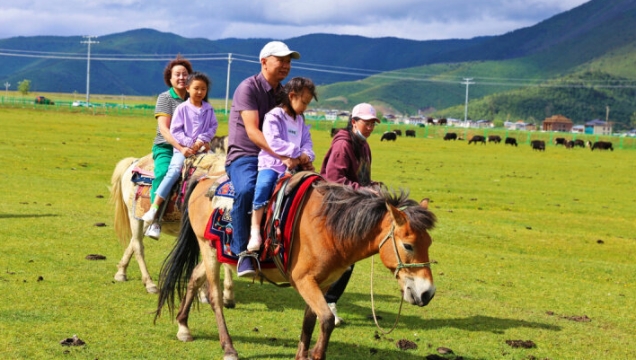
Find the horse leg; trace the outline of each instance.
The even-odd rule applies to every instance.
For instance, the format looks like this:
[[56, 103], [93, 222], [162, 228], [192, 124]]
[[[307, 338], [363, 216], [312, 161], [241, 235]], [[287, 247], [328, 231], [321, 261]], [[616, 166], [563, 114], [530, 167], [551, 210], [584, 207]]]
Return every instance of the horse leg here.
[[120, 261], [117, 266], [117, 271], [114, 278], [117, 281], [123, 282], [127, 281], [126, 271], [129, 263], [134, 251], [132, 245], [132, 239], [125, 251]]
[[228, 309], [232, 309], [236, 307], [235, 301], [233, 285], [233, 273], [230, 266], [224, 264], [224, 284], [223, 299], [223, 303], [224, 307]]
[[295, 359], [300, 360], [308, 359], [309, 352], [309, 348], [313, 332], [317, 318], [315, 313], [311, 309], [309, 306], [306, 306], [303, 322], [299, 345]]
[[[232, 277], [233, 273], [230, 266], [224, 264], [224, 279], [223, 302], [223, 306], [228, 309], [232, 309], [236, 307], [233, 287], [233, 281]], [[209, 288], [206, 283], [202, 285], [199, 289], [199, 302], [207, 304], [209, 303], [208, 297], [209, 293]]]
[[[206, 280], [206, 270], [204, 265], [201, 261], [194, 269], [188, 283], [185, 296], [181, 303], [176, 319], [178, 323], [178, 327], [177, 338], [181, 341], [186, 342], [193, 341], [193, 339], [188, 324], [189, 313], [196, 293], [202, 286]], [[205, 299], [208, 303], [209, 300]]]
[[238, 360], [238, 353], [235, 349], [231, 338], [228, 331], [224, 316], [222, 302], [223, 304], [223, 294], [220, 283], [220, 270], [221, 264], [216, 258], [216, 250], [212, 248], [206, 240], [199, 238], [199, 245], [207, 278], [209, 290], [208, 298], [216, 319], [220, 343], [224, 353], [224, 360]]
[[[302, 331], [296, 357], [296, 359], [302, 359], [307, 358], [316, 360], [325, 358], [329, 340], [332, 333], [335, 327], [335, 317], [329, 308], [323, 294], [327, 289], [321, 290], [316, 282], [305, 277], [296, 282], [295, 287], [307, 304], [304, 317]], [[313, 349], [308, 352], [314, 327], [318, 318], [320, 329], [319, 336]]]
[[138, 263], [142, 277], [142, 282], [146, 288], [147, 292], [152, 294], [158, 293], [158, 289], [156, 285], [153, 281], [150, 275], [145, 261], [145, 257], [143, 240], [143, 236], [144, 225], [143, 221], [133, 220], [131, 223], [131, 228], [133, 233], [133, 237], [131, 240], [131, 244], [134, 250], [135, 257]]

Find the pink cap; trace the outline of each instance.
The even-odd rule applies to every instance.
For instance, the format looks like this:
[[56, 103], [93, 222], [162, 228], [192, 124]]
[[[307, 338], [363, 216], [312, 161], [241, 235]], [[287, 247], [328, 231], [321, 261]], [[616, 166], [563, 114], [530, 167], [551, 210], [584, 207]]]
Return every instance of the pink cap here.
[[381, 121], [377, 119], [376, 111], [373, 106], [367, 103], [360, 103], [354, 107], [351, 114], [352, 118], [358, 118], [364, 120], [375, 120], [378, 124]]

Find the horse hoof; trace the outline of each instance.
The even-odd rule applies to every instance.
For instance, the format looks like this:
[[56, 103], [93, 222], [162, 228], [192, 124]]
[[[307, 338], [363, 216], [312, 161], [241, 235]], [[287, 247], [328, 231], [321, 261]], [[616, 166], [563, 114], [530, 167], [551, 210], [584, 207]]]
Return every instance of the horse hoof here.
[[177, 336], [178, 340], [182, 341], [183, 342], [191, 342], [194, 340], [190, 333], [178, 333]]
[[236, 303], [232, 300], [228, 300], [230, 301], [224, 301], [224, 307], [227, 309], [234, 309], [236, 307]]
[[127, 278], [125, 274], [123, 274], [117, 273], [114, 277], [115, 280], [119, 282], [126, 282], [127, 280]]
[[223, 360], [238, 360], [238, 354], [233, 353], [231, 354], [225, 354]]
[[148, 293], [153, 294], [157, 294], [159, 292], [157, 286], [153, 284], [150, 286], [146, 286], [146, 289]]

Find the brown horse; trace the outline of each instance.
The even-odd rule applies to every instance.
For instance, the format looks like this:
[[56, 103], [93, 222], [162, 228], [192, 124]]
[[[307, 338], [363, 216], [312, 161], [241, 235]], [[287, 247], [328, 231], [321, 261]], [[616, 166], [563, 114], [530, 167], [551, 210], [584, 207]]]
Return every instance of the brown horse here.
[[[403, 299], [413, 305], [426, 306], [435, 294], [428, 251], [432, 241], [427, 231], [433, 228], [436, 220], [433, 214], [415, 201], [408, 199], [408, 194], [402, 191], [398, 195], [383, 188], [357, 191], [343, 185], [320, 183], [310, 190], [298, 216], [292, 241], [290, 260], [285, 274], [276, 268], [262, 270], [261, 276], [278, 283], [290, 283], [307, 303], [296, 359], [324, 359], [330, 336], [335, 326], [335, 319], [324, 298], [325, 291], [352, 264], [378, 253], [385, 266], [393, 272], [402, 290]], [[221, 305], [220, 266], [216, 251], [204, 237], [206, 226], [213, 210], [213, 200], [205, 196], [214, 181], [204, 180], [193, 186], [187, 202], [187, 216], [183, 216], [181, 230], [174, 249], [164, 263], [160, 277], [160, 289], [157, 318], [165, 304], [173, 314], [176, 290], [182, 302], [177, 316], [179, 329], [176, 337], [183, 341], [191, 341], [192, 337], [187, 324], [190, 307], [197, 289], [204, 281], [206, 275], [210, 287], [209, 300], [216, 317], [221, 346], [226, 360], [239, 359], [229, 334]], [[314, 348], [310, 351], [311, 336], [318, 318], [320, 333]], [[203, 261], [199, 263], [200, 253]]]
[[[134, 215], [133, 204], [135, 193], [135, 185], [131, 180], [133, 170], [141, 159], [129, 157], [118, 162], [111, 177], [110, 200], [114, 207], [114, 227], [116, 235], [122, 244], [128, 244], [120, 261], [117, 266], [117, 271], [114, 277], [116, 281], [127, 281], [127, 270], [133, 255], [137, 261], [140, 269], [142, 282], [148, 293], [158, 293], [157, 287], [153, 281], [146, 264], [143, 239], [145, 230], [148, 225]], [[224, 171], [225, 154], [212, 147], [215, 154], [208, 155], [209, 171]], [[225, 307], [234, 307], [232, 275], [230, 268], [226, 267], [224, 279], [225, 285]], [[171, 235], [178, 235], [180, 225], [179, 221], [162, 223], [162, 232]], [[222, 148], [224, 138], [222, 138], [220, 143]]]

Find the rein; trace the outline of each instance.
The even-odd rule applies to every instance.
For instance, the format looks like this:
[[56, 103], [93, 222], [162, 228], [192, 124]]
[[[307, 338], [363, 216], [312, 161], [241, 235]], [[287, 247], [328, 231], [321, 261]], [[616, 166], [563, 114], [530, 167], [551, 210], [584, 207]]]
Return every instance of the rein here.
[[[393, 223], [389, 231], [380, 243], [378, 247], [378, 251], [389, 239], [392, 239], [393, 247], [398, 264], [393, 274], [396, 279], [400, 269], [407, 268], [426, 267], [430, 268], [432, 262], [420, 263], [414, 263], [406, 264], [402, 262], [398, 251], [394, 232], [395, 228], [395, 224]], [[378, 322], [374, 304], [373, 280], [374, 268], [374, 257], [372, 257], [371, 268], [371, 280], [370, 287], [371, 303], [374, 322], [379, 330], [385, 335], [390, 334], [397, 326], [401, 313], [404, 298], [402, 295], [400, 305], [396, 319], [392, 327], [388, 332], [381, 328]]]

